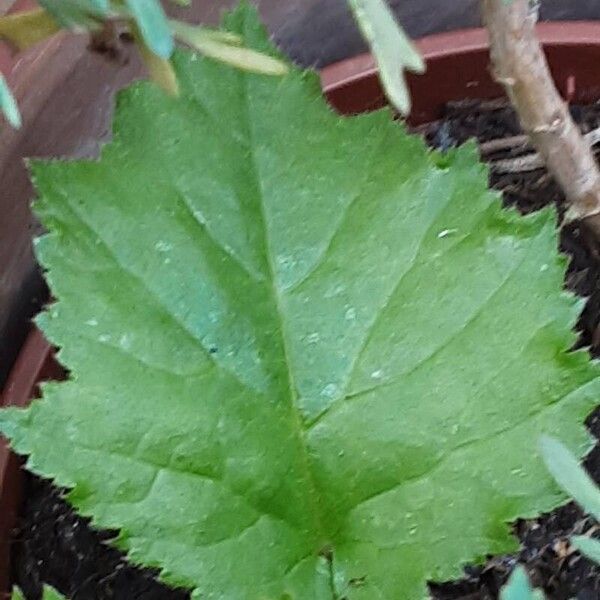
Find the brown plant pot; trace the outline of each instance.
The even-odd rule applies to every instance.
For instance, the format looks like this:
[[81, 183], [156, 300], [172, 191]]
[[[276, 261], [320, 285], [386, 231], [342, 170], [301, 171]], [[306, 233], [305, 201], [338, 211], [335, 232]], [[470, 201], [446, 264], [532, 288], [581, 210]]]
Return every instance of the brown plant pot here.
[[[493, 81], [488, 68], [487, 35], [481, 28], [431, 36], [416, 42], [428, 63], [426, 75], [408, 77], [414, 107], [409, 122], [419, 124], [441, 117], [443, 106], [449, 101], [470, 98], [492, 99], [503, 95], [500, 87]], [[600, 22], [540, 24], [539, 35], [544, 44], [556, 83], [567, 100], [582, 103], [589, 103], [600, 99]], [[321, 75], [324, 92], [333, 106], [345, 115], [376, 109], [386, 104], [372, 57], [366, 54], [324, 68]], [[38, 395], [38, 383], [43, 380], [61, 378], [65, 373], [54, 359], [53, 350], [38, 330], [33, 329], [22, 349], [0, 398], [0, 406], [25, 406]], [[21, 498], [21, 460], [10, 452], [6, 444], [0, 440], [0, 598], [4, 592], [8, 598], [11, 538], [16, 528]], [[96, 147], [102, 129], [83, 124], [80, 139]], [[71, 40], [59, 39], [51, 49], [54, 60]], [[130, 79], [135, 69], [110, 80], [113, 88]], [[81, 64], [83, 54], [78, 50], [77, 70], [90, 69], [89, 58]], [[101, 101], [104, 107], [101, 120], [107, 120], [107, 95], [104, 89]], [[71, 132], [70, 145], [77, 141], [77, 136]], [[33, 76], [25, 69], [26, 81]], [[0, 168], [3, 151], [0, 145]], [[57, 85], [64, 81], [58, 78]]]

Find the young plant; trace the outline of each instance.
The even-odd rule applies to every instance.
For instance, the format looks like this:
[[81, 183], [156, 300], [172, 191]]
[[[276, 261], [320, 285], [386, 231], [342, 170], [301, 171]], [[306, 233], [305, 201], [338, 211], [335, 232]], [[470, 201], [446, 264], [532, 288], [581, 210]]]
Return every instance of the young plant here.
[[[583, 351], [570, 352], [581, 302], [562, 291], [565, 260], [557, 253], [554, 215], [548, 210], [526, 217], [502, 209], [498, 194], [487, 189], [487, 173], [472, 143], [443, 155], [428, 151], [420, 137], [408, 135], [387, 110], [349, 118], [336, 116], [323, 100], [317, 75], [292, 68], [281, 79], [243, 72], [189, 52], [176, 52], [172, 60], [182, 93], [174, 98], [143, 82], [119, 95], [113, 138], [98, 161], [31, 163], [39, 198], [34, 209], [48, 231], [35, 245], [56, 301], [37, 320], [71, 374], [69, 382], [45, 384], [42, 398], [27, 409], [0, 412], [0, 428], [35, 472], [71, 489], [67, 499], [98, 527], [120, 530], [116, 543], [136, 563], [160, 567], [165, 582], [190, 587], [198, 597], [304, 599], [421, 599], [428, 580], [458, 577], [461, 565], [484, 555], [517, 548], [506, 522], [553, 508], [562, 500], [530, 442], [543, 432], [556, 431], [582, 455], [590, 445], [582, 420], [596, 403], [600, 387], [597, 368]], [[278, 57], [252, 9], [245, 5], [226, 18], [226, 30], [257, 51]]]
[[[540, 442], [540, 447], [542, 455], [548, 469], [562, 489], [570, 495], [583, 509], [587, 513], [591, 514], [596, 520], [600, 521], [600, 490], [582, 467], [577, 458], [559, 441], [550, 437], [543, 437]], [[572, 544], [583, 554], [600, 565], [600, 541], [592, 539], [588, 536], [581, 535], [571, 538]]]
[[[548, 469], [562, 489], [567, 493], [588, 513], [600, 521], [600, 490], [582, 467], [577, 457], [560, 442], [552, 437], [543, 436], [540, 441], [541, 454]], [[501, 600], [545, 600], [542, 591], [532, 590], [529, 580], [524, 569], [520, 566], [515, 569], [508, 583], [501, 595]], [[576, 549], [593, 561], [600, 565], [600, 542], [585, 535], [579, 535], [571, 537], [571, 542]]]

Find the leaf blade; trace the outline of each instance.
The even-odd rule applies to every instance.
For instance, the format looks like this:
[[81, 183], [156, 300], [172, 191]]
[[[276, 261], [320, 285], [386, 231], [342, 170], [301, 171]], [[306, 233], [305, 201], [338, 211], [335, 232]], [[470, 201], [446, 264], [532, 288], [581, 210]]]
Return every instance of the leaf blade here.
[[600, 519], [600, 491], [582, 467], [576, 457], [559, 441], [545, 435], [540, 441], [540, 446], [544, 460], [548, 469], [560, 486], [588, 513], [592, 514], [596, 519]]
[[380, 71], [380, 77], [387, 96], [392, 104], [403, 115], [410, 113], [411, 101], [403, 73], [404, 69], [422, 74], [425, 70], [425, 64], [421, 56], [395, 19], [385, 0], [347, 0], [364, 37], [369, 44]]
[[[31, 454], [28, 467], [74, 489], [68, 499], [99, 526], [121, 529], [120, 545], [130, 551], [131, 561], [162, 566], [166, 581], [224, 597], [364, 598], [421, 599], [430, 577], [452, 578], [467, 559], [515, 547], [505, 522], [558, 504], [542, 461], [532, 455], [531, 440], [558, 428], [573, 447], [584, 449], [588, 440], [580, 420], [597, 401], [599, 375], [584, 352], [569, 353], [579, 303], [561, 293], [564, 262], [557, 255], [554, 217], [549, 211], [523, 218], [502, 210], [472, 145], [450, 152], [443, 163], [382, 112], [346, 119], [335, 116], [320, 96], [316, 76], [295, 70], [278, 80], [241, 72], [178, 52], [173, 59], [182, 93], [177, 100], [141, 83], [120, 96], [113, 139], [99, 162], [33, 164], [33, 173], [40, 196], [35, 210], [49, 232], [36, 246], [58, 303], [38, 319], [76, 379], [44, 387], [44, 398], [29, 409], [0, 412], [0, 427], [20, 453]], [[268, 52], [266, 35], [247, 8], [229, 17], [229, 26], [249, 47]], [[424, 310], [426, 298], [443, 299]]]
[[179, 40], [209, 57], [222, 62], [247, 71], [269, 75], [280, 76], [288, 72], [288, 67], [282, 60], [254, 50], [240, 46], [238, 37], [225, 33], [220, 35], [212, 31], [202, 28], [171, 20], [171, 28], [174, 34]]
[[14, 128], [20, 128], [22, 124], [20, 112], [16, 102], [4, 77], [0, 73], [0, 108], [7, 122]]
[[525, 570], [520, 564], [514, 570], [507, 584], [501, 592], [500, 597], [501, 600], [542, 600], [545, 598], [540, 590], [533, 590], [530, 584], [529, 579]]
[[586, 536], [573, 536], [572, 541], [573, 545], [585, 556], [597, 564], [600, 564], [600, 543], [597, 539], [592, 539]]
[[147, 46], [158, 56], [163, 59], [167, 59], [171, 56], [174, 46], [173, 40], [168, 25], [165, 13], [160, 4], [157, 0], [126, 0], [126, 5], [130, 11], [136, 23]]
[[56, 21], [60, 26], [72, 29], [84, 28], [85, 29], [97, 27], [100, 21], [107, 17], [109, 7], [108, 0], [40, 0], [39, 3]]

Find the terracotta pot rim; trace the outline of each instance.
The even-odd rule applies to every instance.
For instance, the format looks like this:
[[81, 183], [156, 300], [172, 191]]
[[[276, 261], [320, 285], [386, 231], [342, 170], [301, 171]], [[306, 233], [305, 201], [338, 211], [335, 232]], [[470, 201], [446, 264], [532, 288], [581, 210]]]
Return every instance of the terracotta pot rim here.
[[[416, 45], [426, 61], [433, 61], [450, 55], [454, 56], [487, 50], [489, 46], [487, 31], [481, 27], [457, 30], [429, 35], [415, 40]], [[543, 45], [564, 46], [600, 45], [600, 21], [556, 21], [537, 24], [537, 33]], [[377, 73], [378, 69], [372, 55], [369, 52], [345, 59], [323, 68], [320, 73], [323, 90], [325, 94], [361, 79], [372, 76]]]
[[[10, 598], [9, 589], [11, 540], [22, 498], [21, 494], [22, 486], [21, 460], [11, 452], [7, 443], [0, 438], [0, 598]], [[13, 367], [0, 397], [0, 407], [14, 406], [23, 407], [29, 403], [34, 393], [35, 386], [39, 381], [44, 368], [51, 356], [51, 346], [40, 331], [35, 326], [28, 336]]]

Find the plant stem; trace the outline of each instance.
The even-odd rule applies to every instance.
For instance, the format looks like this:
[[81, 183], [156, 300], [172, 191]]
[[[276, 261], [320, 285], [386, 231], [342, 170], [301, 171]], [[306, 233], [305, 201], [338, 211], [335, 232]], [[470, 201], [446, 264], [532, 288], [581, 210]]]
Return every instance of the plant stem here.
[[539, 2], [528, 0], [481, 0], [483, 18], [489, 32], [491, 57], [495, 79], [502, 84], [518, 115], [524, 131], [529, 135], [531, 142], [543, 159], [549, 171], [555, 178], [564, 191], [569, 207], [566, 219], [582, 219], [593, 231], [600, 241], [600, 173], [589, 144], [583, 137], [572, 119], [567, 106], [554, 85], [546, 59], [535, 32]]
[[[491, 169], [498, 173], [515, 173], [531, 171], [543, 168], [546, 163], [538, 153], [534, 153], [507, 159], [493, 160], [490, 163]], [[505, 149], [521, 147], [526, 148], [527, 137], [525, 135], [525, 142], [521, 136], [516, 136], [512, 138], [502, 138], [497, 140], [493, 140], [480, 145], [480, 152], [482, 156], [501, 149]], [[600, 128], [597, 128], [582, 136], [585, 142], [591, 147], [600, 143]], [[502, 145], [501, 142], [507, 142]]]

